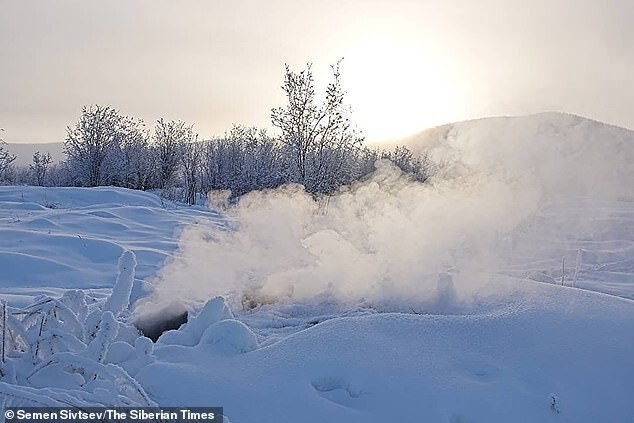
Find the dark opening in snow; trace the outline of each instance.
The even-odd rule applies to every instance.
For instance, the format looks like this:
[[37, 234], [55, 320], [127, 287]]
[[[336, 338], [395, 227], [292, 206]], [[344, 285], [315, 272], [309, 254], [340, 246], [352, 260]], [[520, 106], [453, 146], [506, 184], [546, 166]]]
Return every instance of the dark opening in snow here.
[[181, 325], [187, 323], [188, 319], [188, 311], [181, 305], [170, 304], [170, 306], [163, 308], [158, 311], [140, 316], [135, 320], [134, 325], [141, 331], [143, 335], [151, 339], [156, 342], [161, 335], [166, 331], [179, 329]]

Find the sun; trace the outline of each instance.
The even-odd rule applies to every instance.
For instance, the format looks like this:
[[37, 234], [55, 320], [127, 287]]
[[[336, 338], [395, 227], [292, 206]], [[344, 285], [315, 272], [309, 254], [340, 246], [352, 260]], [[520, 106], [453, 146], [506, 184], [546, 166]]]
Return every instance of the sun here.
[[354, 119], [363, 131], [369, 141], [389, 141], [407, 136], [427, 128], [456, 120], [458, 113], [458, 102], [454, 91], [450, 73], [423, 47], [402, 39], [381, 37], [373, 40], [367, 40], [348, 49], [342, 65], [342, 73], [349, 103], [353, 106]]

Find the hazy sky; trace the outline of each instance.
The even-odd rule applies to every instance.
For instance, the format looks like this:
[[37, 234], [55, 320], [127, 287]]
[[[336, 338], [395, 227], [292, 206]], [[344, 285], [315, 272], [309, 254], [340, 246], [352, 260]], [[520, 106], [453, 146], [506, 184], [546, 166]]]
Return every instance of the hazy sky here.
[[76, 123], [83, 104], [111, 104], [125, 114], [142, 118], [151, 125], [159, 117], [189, 121], [204, 138], [219, 135], [236, 123], [269, 127], [270, 107], [283, 104], [282, 80], [284, 62], [297, 69], [312, 61], [318, 81], [325, 85], [330, 64], [343, 57], [342, 78], [356, 122], [370, 140], [404, 136], [434, 125], [481, 116], [525, 114], [543, 111], [566, 111], [634, 129], [634, 0], [417, 0], [287, 0], [180, 1], [162, 0], [91, 1], [83, 0], [0, 0], [0, 127], [7, 142], [49, 142], [63, 140], [66, 126]]

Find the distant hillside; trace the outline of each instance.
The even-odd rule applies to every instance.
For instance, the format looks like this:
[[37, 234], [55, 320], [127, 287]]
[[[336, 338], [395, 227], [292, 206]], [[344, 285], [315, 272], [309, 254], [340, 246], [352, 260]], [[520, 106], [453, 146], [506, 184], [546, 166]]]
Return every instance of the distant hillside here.
[[513, 182], [514, 186], [538, 190], [552, 201], [554, 195], [602, 195], [634, 197], [634, 131], [606, 124], [574, 115], [558, 113], [543, 113], [530, 116], [486, 118], [449, 124], [427, 130], [400, 141], [415, 152], [427, 151], [434, 161], [447, 164], [445, 171], [454, 175], [487, 176], [502, 182]]
[[31, 163], [33, 155], [36, 151], [43, 153], [50, 153], [54, 164], [66, 158], [63, 152], [63, 142], [57, 142], [55, 143], [37, 143], [31, 144], [15, 143], [7, 144], [5, 149], [16, 155], [16, 159], [15, 164], [19, 166], [25, 166]]

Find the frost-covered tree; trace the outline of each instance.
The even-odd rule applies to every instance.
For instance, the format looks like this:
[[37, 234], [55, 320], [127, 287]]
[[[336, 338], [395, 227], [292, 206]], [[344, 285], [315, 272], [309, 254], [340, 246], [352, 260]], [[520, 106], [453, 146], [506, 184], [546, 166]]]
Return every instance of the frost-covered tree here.
[[235, 127], [230, 134], [230, 140], [237, 142], [242, 146], [243, 152], [241, 167], [239, 189], [242, 194], [254, 190], [274, 188], [287, 181], [284, 178], [285, 162], [280, 149], [273, 138], [268, 135], [265, 130], [257, 130], [257, 128]]
[[48, 168], [52, 161], [50, 153], [41, 154], [38, 150], [33, 155], [32, 162], [29, 166], [29, 169], [32, 176], [33, 180], [36, 185], [41, 186], [45, 184]]
[[66, 139], [64, 145], [64, 150], [68, 157], [67, 163], [77, 184], [85, 186], [97, 186], [105, 183], [109, 183], [113, 176], [109, 171], [111, 166], [116, 163], [114, 159], [120, 143], [125, 136], [130, 127], [130, 119], [123, 116], [115, 109], [109, 106], [83, 106], [81, 116], [74, 128], [68, 127]]
[[175, 180], [178, 175], [179, 167], [182, 161], [183, 145], [192, 141], [195, 137], [192, 127], [187, 125], [181, 121], [166, 121], [160, 118], [156, 123], [154, 135], [154, 147], [156, 151], [156, 156], [157, 186], [164, 189], [171, 185]]
[[200, 168], [201, 146], [197, 139], [197, 135], [192, 133], [192, 137], [190, 137], [182, 144], [181, 165], [181, 170], [184, 193], [184, 201], [188, 204], [192, 205], [196, 203], [196, 194], [199, 190], [200, 186]]
[[428, 159], [426, 155], [416, 155], [409, 149], [405, 146], [397, 146], [391, 151], [383, 151], [381, 157], [389, 160], [397, 166], [404, 172], [413, 176], [417, 181], [422, 182], [426, 181], [429, 177], [431, 171], [431, 167]]
[[349, 110], [344, 103], [344, 92], [341, 84], [340, 61], [332, 67], [333, 80], [327, 85], [324, 103], [317, 102], [314, 84], [314, 79], [310, 63], [304, 70], [298, 73], [292, 72], [287, 64], [282, 87], [287, 97], [287, 106], [272, 109], [271, 116], [273, 125], [281, 130], [281, 141], [285, 147], [285, 153], [291, 157], [295, 172], [292, 181], [303, 184], [308, 192], [330, 192], [351, 178], [350, 170], [347, 166], [361, 144], [363, 139], [350, 123]]
[[224, 179], [222, 175], [224, 167], [224, 161], [221, 156], [224, 151], [223, 145], [224, 140], [216, 137], [215, 139], [204, 141], [202, 148], [202, 182], [203, 190], [206, 191], [229, 189], [224, 184]]
[[69, 186], [73, 185], [73, 179], [67, 161], [63, 161], [50, 166], [47, 171], [47, 184], [51, 186]]
[[8, 180], [11, 174], [12, 167], [15, 160], [16, 156], [11, 153], [7, 150], [5, 148], [6, 143], [0, 137], [0, 182]]
[[150, 144], [149, 135], [142, 121], [132, 121], [129, 126], [128, 130], [122, 140], [120, 146], [120, 172], [122, 185], [128, 188], [141, 190], [145, 190], [151, 187], [152, 179], [154, 173], [156, 161], [155, 156], [155, 151]]
[[264, 131], [253, 127], [237, 126], [233, 127], [223, 138], [214, 139], [204, 143], [202, 154], [203, 186], [207, 190], [230, 190], [234, 198], [253, 190], [269, 188], [274, 188], [290, 180], [284, 177], [283, 172], [285, 161], [279, 144]]

